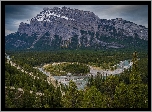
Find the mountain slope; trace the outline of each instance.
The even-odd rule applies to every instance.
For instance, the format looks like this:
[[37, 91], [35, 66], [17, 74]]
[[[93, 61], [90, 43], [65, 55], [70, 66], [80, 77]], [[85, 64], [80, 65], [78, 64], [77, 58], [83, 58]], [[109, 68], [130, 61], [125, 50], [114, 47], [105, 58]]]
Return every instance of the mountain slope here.
[[13, 50], [30, 49], [40, 50], [49, 49], [57, 49], [66, 48], [70, 49], [87, 48], [95, 49], [116, 48], [127, 48], [131, 46], [136, 47], [147, 48], [148, 44], [148, 29], [143, 26], [121, 19], [123, 18], [110, 19], [112, 20], [101, 19], [92, 12], [88, 11], [84, 11], [76, 9], [72, 9], [65, 7], [60, 8], [56, 7], [52, 8], [54, 9], [44, 8], [42, 12], [35, 17], [34, 17], [30, 20], [30, 24], [25, 23], [21, 22], [20, 24], [17, 32], [6, 36], [5, 39], [5, 44], [6, 50], [8, 50], [15, 49]]

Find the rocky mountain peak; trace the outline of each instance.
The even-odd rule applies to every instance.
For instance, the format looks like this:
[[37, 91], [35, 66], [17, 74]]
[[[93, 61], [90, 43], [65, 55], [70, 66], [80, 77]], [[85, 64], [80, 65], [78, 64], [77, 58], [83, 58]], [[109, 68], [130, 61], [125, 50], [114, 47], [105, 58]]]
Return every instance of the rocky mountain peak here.
[[[31, 18], [30, 23], [30, 24], [25, 23], [21, 22], [18, 29], [17, 34], [22, 35], [26, 35], [31, 38], [33, 38], [32, 43], [27, 43], [29, 47], [27, 48], [34, 48], [34, 46], [38, 44], [36, 43], [43, 42], [40, 44], [51, 46], [61, 47], [64, 46], [69, 47], [69, 45], [72, 49], [72, 44], [75, 44], [75, 48], [83, 46], [84, 47], [94, 47], [113, 46], [113, 48], [120, 48], [125, 46], [116, 41], [120, 41], [117, 39], [124, 40], [128, 37], [133, 37], [145, 40], [147, 41], [148, 39], [148, 29], [143, 26], [138, 25], [132, 22], [119, 18], [109, 20], [105, 19], [101, 19], [96, 15], [93, 12], [80, 10], [76, 9], [72, 9], [67, 7], [58, 7], [50, 8], [46, 7], [35, 17]], [[25, 45], [26, 42], [21, 39], [20, 41]], [[117, 42], [110, 43], [108, 42], [112, 42], [109, 40], [114, 40]], [[23, 44], [19, 44], [18, 46], [19, 46]], [[34, 34], [34, 39], [33, 37]], [[106, 40], [107, 42], [104, 41]]]

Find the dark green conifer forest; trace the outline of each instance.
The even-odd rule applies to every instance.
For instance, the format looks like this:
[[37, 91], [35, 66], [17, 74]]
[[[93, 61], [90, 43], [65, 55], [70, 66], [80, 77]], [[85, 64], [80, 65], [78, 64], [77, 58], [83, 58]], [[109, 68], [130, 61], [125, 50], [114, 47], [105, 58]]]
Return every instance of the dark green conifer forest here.
[[[12, 62], [16, 64], [16, 67], [12, 66], [10, 61], [5, 58], [5, 108], [148, 108], [148, 104], [149, 100], [148, 95], [148, 55], [146, 51], [140, 52], [127, 51], [107, 50], [92, 51], [88, 50], [64, 50], [60, 51], [15, 51], [17, 52], [7, 51], [6, 53], [11, 56]], [[126, 60], [130, 58], [134, 65], [122, 73], [118, 75], [112, 75], [104, 77], [103, 74], [99, 73], [95, 76], [90, 76], [88, 80], [87, 86], [82, 90], [78, 90], [75, 82], [71, 81], [70, 80], [69, 85], [65, 86], [57, 82], [55, 83], [47, 83], [48, 76], [47, 76], [38, 70], [32, 67], [41, 66], [47, 63], [58, 62], [77, 62], [85, 64], [92, 65], [106, 69], [116, 64], [122, 60]], [[75, 65], [75, 67], [79, 68], [84, 67], [80, 65]], [[70, 65], [67, 67], [73, 69], [74, 65]], [[17, 66], [21, 68], [17, 70]]]

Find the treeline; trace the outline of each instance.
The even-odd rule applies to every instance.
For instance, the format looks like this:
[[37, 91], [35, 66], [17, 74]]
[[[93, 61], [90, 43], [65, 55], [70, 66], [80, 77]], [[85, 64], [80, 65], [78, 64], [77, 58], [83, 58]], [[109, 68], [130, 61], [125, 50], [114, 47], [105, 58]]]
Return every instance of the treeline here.
[[[19, 65], [27, 64], [33, 67], [35, 66], [39, 66], [46, 63], [55, 62], [77, 62], [91, 65], [100, 67], [104, 69], [109, 69], [111, 65], [112, 66], [119, 63], [119, 61], [122, 61], [127, 59], [131, 59], [132, 57], [132, 51], [126, 51], [122, 50], [117, 51], [113, 50], [111, 51], [109, 50], [105, 51], [99, 50], [101, 51], [85, 50], [64, 50], [60, 51], [24, 51], [18, 52], [20, 51], [12, 52], [7, 52], [15, 62], [21, 64]], [[146, 53], [148, 52], [144, 51], [146, 52], [142, 51], [144, 52], [139, 52], [139, 57], [143, 57], [148, 54]]]

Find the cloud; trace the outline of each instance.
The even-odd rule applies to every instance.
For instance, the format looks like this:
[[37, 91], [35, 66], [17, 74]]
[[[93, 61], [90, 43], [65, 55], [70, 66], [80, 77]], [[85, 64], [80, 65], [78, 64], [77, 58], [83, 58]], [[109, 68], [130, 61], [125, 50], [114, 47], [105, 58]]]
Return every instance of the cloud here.
[[146, 5], [6, 5], [5, 8], [5, 23], [6, 29], [8, 29], [10, 31], [14, 31], [16, 32], [21, 22], [29, 23], [29, 20], [34, 17], [42, 11], [44, 7], [48, 7], [50, 8], [57, 7], [61, 7], [65, 6], [71, 8], [87, 11], [91, 11], [92, 12], [100, 18], [103, 19], [109, 19], [122, 18], [125, 20], [131, 21], [139, 25], [142, 25], [148, 27], [148, 6]]
[[109, 5], [111, 6], [107, 5], [109, 6], [104, 6], [104, 8], [102, 7], [102, 12], [100, 12], [101, 10], [98, 9], [98, 11], [96, 11], [100, 18], [109, 19], [122, 18], [128, 21], [131, 21], [139, 25], [142, 25], [148, 27], [148, 6], [146, 5]]
[[5, 30], [5, 36], [10, 35], [8, 34], [14, 33], [14, 31], [6, 29]]

